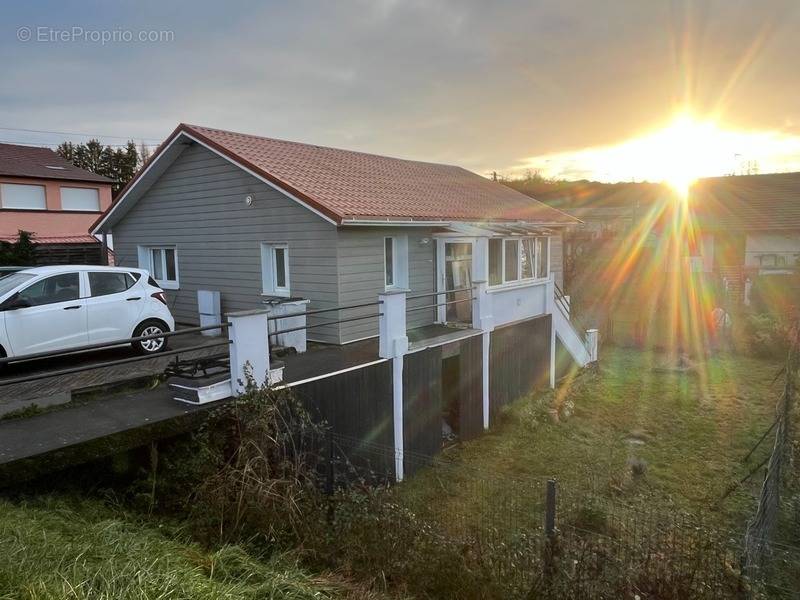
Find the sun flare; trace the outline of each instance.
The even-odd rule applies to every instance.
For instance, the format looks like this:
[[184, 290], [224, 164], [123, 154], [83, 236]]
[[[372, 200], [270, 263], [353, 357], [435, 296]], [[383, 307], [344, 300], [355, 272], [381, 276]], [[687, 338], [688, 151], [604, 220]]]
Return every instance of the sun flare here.
[[683, 197], [687, 196], [689, 187], [695, 180], [719, 169], [718, 159], [729, 155], [727, 135], [712, 122], [697, 121], [687, 113], [677, 117], [665, 128], [641, 139], [638, 145], [642, 151], [659, 164], [663, 170], [660, 179], [669, 185]]
[[689, 112], [680, 112], [662, 125], [614, 145], [593, 147], [527, 158], [514, 171], [536, 170], [544, 176], [559, 179], [586, 179], [611, 182], [622, 181], [645, 181], [666, 183], [683, 195], [697, 178], [754, 172], [774, 172], [800, 169], [800, 136], [778, 131], [759, 131], [731, 129], [714, 120], [702, 119]]

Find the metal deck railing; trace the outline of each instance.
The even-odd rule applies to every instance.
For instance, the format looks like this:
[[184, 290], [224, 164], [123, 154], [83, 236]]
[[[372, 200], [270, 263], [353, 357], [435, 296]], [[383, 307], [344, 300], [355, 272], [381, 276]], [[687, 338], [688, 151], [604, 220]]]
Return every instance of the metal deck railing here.
[[[442, 296], [447, 297], [447, 294], [453, 294], [459, 292], [473, 292], [475, 288], [473, 286], [440, 291], [410, 295], [406, 296], [406, 300], [414, 300]], [[430, 309], [467, 302], [472, 302], [476, 299], [472, 295], [468, 298], [440, 302], [413, 307], [407, 307], [405, 312], [412, 312], [422, 310]]]
[[[0, 366], [12, 363], [17, 363], [76, 355], [96, 350], [116, 348], [130, 344], [134, 342], [175, 337], [210, 330], [226, 329], [230, 323], [224, 322], [216, 324], [182, 329], [174, 331], [83, 345], [60, 350], [32, 353], [23, 355], [0, 358]], [[194, 351], [230, 345], [230, 339], [218, 342], [194, 345], [178, 349], [164, 351], [151, 354], [106, 361], [94, 362], [90, 364], [35, 373], [18, 377], [0, 379], [0, 387], [103, 368], [182, 354]]]
[[[296, 317], [305, 317], [334, 312], [339, 312], [382, 305], [383, 301], [378, 300], [373, 302], [353, 304], [293, 313], [282, 315], [276, 315], [268, 317], [268, 322], [275, 322]], [[268, 332], [270, 337], [288, 333], [333, 325], [352, 322], [369, 319], [377, 318], [384, 315], [382, 312], [367, 315], [331, 320], [320, 323], [307, 324]]]

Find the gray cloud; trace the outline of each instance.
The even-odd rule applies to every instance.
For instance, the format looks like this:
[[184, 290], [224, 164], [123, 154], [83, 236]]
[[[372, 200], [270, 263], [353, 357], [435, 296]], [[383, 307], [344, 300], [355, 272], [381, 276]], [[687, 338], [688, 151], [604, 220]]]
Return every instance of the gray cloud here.
[[[162, 139], [180, 120], [274, 136], [464, 165], [479, 171], [510, 168], [525, 157], [617, 142], [665, 119], [682, 102], [689, 98], [702, 112], [722, 108], [725, 121], [735, 126], [798, 130], [796, 55], [800, 55], [797, 12], [788, 1], [710, 0], [706, 2], [578, 1], [513, 1], [490, 3], [473, 0], [312, 2], [304, 0], [293, 2], [143, 2], [126, 9], [104, 3], [4, 6], [2, 10], [0, 125], [110, 133]], [[22, 44], [13, 37], [17, 25], [41, 24], [170, 29], [176, 34], [174, 42], [149, 44]]]

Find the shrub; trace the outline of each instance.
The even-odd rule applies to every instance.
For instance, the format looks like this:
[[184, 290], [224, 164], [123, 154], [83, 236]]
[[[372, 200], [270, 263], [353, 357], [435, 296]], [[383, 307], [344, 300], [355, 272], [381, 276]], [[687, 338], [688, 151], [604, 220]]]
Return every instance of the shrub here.
[[779, 316], [769, 313], [749, 314], [745, 313], [740, 318], [740, 323], [734, 323], [734, 341], [738, 350], [744, 353], [767, 358], [784, 357], [788, 351], [788, 345], [789, 327], [787, 322]]
[[202, 428], [192, 435], [177, 439], [159, 453], [156, 481], [152, 473], [137, 483], [133, 493], [143, 501], [152, 491], [152, 501], [159, 509], [188, 515], [194, 535], [210, 545], [245, 540], [265, 547], [290, 546], [299, 536], [297, 529], [303, 523], [306, 504], [318, 502], [318, 477], [316, 444], [323, 436], [322, 427], [313, 423], [305, 408], [290, 392], [255, 388], [251, 385], [246, 394], [227, 405], [216, 410]]

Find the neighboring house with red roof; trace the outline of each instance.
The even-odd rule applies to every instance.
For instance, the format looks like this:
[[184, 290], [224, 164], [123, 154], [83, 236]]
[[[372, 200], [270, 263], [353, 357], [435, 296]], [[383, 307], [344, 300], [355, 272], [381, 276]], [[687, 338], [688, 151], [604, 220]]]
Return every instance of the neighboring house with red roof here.
[[102, 260], [101, 243], [89, 233], [89, 228], [99, 215], [111, 205], [111, 180], [74, 166], [49, 148], [24, 146], [11, 144], [0, 144], [0, 241], [16, 242], [20, 230], [31, 232], [37, 245], [37, 255], [39, 264], [58, 264], [77, 263], [100, 264]]
[[793, 269], [800, 265], [800, 173], [776, 173], [770, 174], [718, 177], [699, 180], [691, 189], [690, 204], [696, 225], [702, 232], [711, 236], [713, 240], [708, 252], [712, 253], [714, 266], [746, 267], [764, 273], [772, 271]]
[[697, 254], [701, 257], [706, 271], [716, 273], [735, 297], [742, 297], [748, 280], [752, 281], [757, 276], [795, 273], [800, 265], [800, 172], [716, 177], [698, 180], [690, 190], [689, 203], [695, 229], [699, 232]]
[[[541, 302], [543, 315], [548, 302], [545, 283], [562, 278], [560, 230], [578, 220], [511, 189], [456, 166], [399, 159], [180, 124], [92, 228], [92, 234], [114, 233], [116, 264], [147, 268], [168, 292], [176, 320], [188, 323], [198, 322], [197, 291], [203, 289], [220, 291], [223, 312], [256, 308], [267, 302], [304, 298], [317, 309], [375, 301], [378, 293], [397, 288], [420, 294], [465, 287], [484, 279], [494, 288], [531, 287], [530, 302]], [[377, 319], [310, 328], [309, 339], [333, 343], [345, 343], [377, 335]], [[409, 312], [409, 326], [470, 320], [468, 303]], [[313, 325], [321, 325], [327, 319], [310, 319]]]

